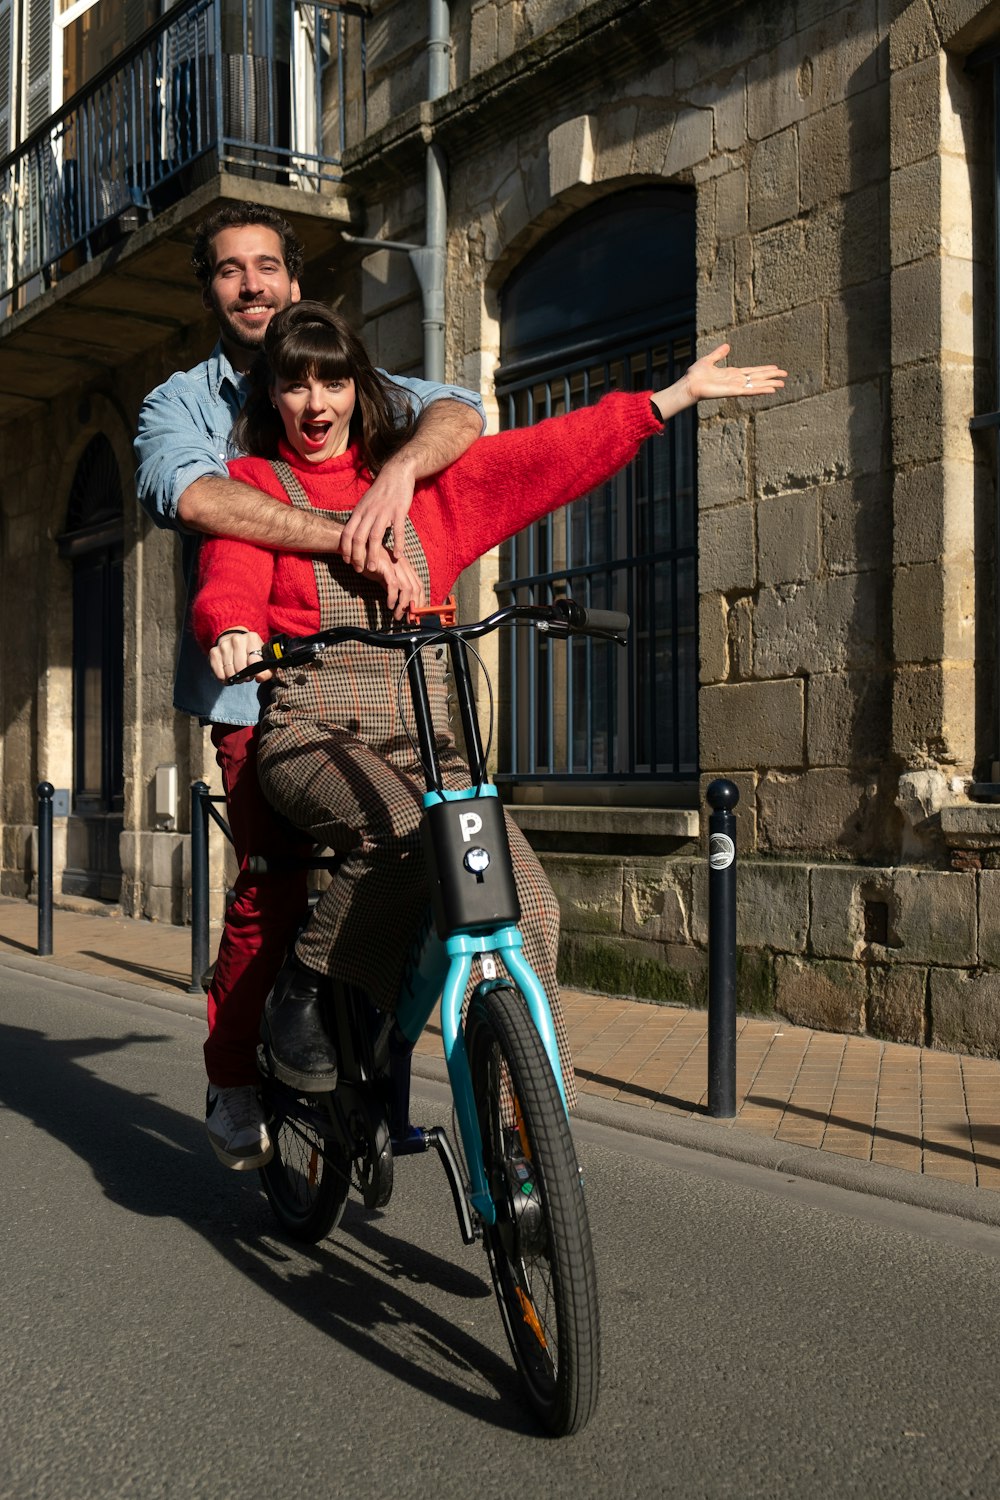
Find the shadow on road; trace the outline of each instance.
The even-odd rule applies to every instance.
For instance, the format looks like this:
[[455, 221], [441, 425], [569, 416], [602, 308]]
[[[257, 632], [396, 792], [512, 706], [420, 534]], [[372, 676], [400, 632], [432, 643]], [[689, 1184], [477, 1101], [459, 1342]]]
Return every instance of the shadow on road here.
[[518, 1380], [512, 1366], [479, 1340], [423, 1304], [407, 1288], [426, 1284], [460, 1299], [493, 1296], [487, 1280], [432, 1253], [399, 1240], [359, 1207], [349, 1206], [335, 1240], [308, 1247], [282, 1242], [254, 1174], [225, 1173], [214, 1161], [201, 1122], [170, 1107], [154, 1095], [134, 1092], [93, 1074], [86, 1061], [134, 1049], [152, 1049], [175, 1040], [167, 1035], [132, 1034], [71, 1040], [51, 1039], [39, 1030], [0, 1024], [0, 1107], [17, 1113], [63, 1144], [87, 1164], [108, 1198], [133, 1214], [173, 1218], [199, 1233], [234, 1267], [293, 1314], [364, 1359], [445, 1404], [495, 1426], [528, 1436], [541, 1436], [521, 1400]]

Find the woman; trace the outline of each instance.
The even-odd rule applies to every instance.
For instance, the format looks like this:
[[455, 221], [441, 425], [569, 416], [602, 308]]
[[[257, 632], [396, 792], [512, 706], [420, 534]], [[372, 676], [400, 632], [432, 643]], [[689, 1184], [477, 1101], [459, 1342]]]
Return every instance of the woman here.
[[[408, 944], [427, 908], [425, 872], [418, 830], [423, 789], [419, 761], [397, 710], [398, 662], [393, 654], [351, 643], [326, 652], [320, 663], [306, 670], [279, 670], [260, 727], [259, 772], [262, 788], [281, 813], [346, 858], [318, 905], [264, 1011], [278, 1077], [303, 1090], [329, 1088], [336, 1080], [336, 1059], [322, 1026], [320, 992], [325, 975], [360, 986], [384, 1009], [394, 1001]], [[432, 604], [443, 601], [462, 569], [506, 538], [612, 476], [673, 416], [701, 398], [770, 393], [782, 387], [784, 372], [771, 365], [742, 369], [720, 368], [727, 344], [693, 364], [675, 384], [654, 394], [612, 393], [593, 407], [477, 441], [458, 462], [416, 487], [404, 538], [394, 538]], [[230, 462], [230, 473], [281, 501], [325, 512], [341, 526], [409, 429], [391, 385], [375, 372], [359, 340], [337, 314], [320, 303], [301, 301], [272, 319], [234, 439], [251, 456]], [[276, 634], [302, 635], [337, 626], [387, 627], [394, 601], [386, 602], [383, 569], [362, 577], [337, 557], [277, 553], [228, 539], [207, 539], [202, 548], [193, 626], [217, 676], [224, 679], [259, 657], [263, 639]], [[552, 1007], [569, 1100], [575, 1096], [557, 984], [558, 907], [541, 867], [515, 824], [507, 819], [527, 957], [537, 971]], [[431, 666], [434, 721], [446, 786], [461, 786], [464, 769], [448, 727], [441, 662]]]

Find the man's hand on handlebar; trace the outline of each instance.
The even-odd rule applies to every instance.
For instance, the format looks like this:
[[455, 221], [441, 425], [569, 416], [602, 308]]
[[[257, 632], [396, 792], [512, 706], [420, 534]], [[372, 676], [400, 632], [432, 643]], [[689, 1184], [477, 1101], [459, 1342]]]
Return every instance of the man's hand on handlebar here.
[[[225, 681], [260, 659], [263, 640], [259, 635], [238, 625], [222, 633], [209, 653], [209, 663], [214, 674], [220, 681]], [[274, 675], [270, 669], [264, 669], [255, 675], [255, 681], [263, 682], [268, 680]]]
[[373, 566], [364, 570], [364, 575], [381, 583], [386, 593], [388, 606], [395, 620], [403, 620], [411, 607], [420, 608], [425, 602], [424, 591], [416, 572], [404, 556], [399, 556], [395, 560], [385, 548], [376, 554]]

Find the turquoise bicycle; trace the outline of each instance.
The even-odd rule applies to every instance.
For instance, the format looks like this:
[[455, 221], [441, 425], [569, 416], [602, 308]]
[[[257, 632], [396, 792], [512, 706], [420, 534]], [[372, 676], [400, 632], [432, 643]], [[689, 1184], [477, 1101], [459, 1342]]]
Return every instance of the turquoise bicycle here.
[[[488, 776], [474, 700], [467, 642], [505, 625], [534, 627], [555, 638], [582, 634], [623, 644], [628, 616], [588, 610], [565, 598], [550, 606], [510, 606], [471, 626], [443, 623], [440, 616], [387, 633], [338, 628], [302, 638], [277, 637], [263, 649], [263, 665], [296, 666], [347, 640], [402, 652], [426, 783], [423, 829], [431, 877], [430, 914], [413, 945], [396, 1009], [390, 1014], [376, 1012], [361, 992], [332, 984], [326, 1018], [338, 1055], [338, 1086], [327, 1094], [300, 1095], [274, 1077], [265, 1041], [259, 1051], [262, 1095], [275, 1153], [262, 1172], [264, 1190], [281, 1225], [292, 1237], [315, 1243], [337, 1226], [353, 1186], [369, 1209], [382, 1208], [391, 1197], [395, 1159], [434, 1149], [447, 1174], [463, 1240], [484, 1243], [505, 1331], [531, 1406], [548, 1432], [565, 1436], [581, 1430], [595, 1410], [599, 1381], [600, 1343], [596, 1273], [582, 1181], [570, 1132], [555, 1033], [545, 992], [521, 950], [520, 915], [501, 804]], [[409, 1117], [411, 1052], [440, 1001], [444, 1050], [465, 1171], [444, 1128], [412, 1125]], [[471, 773], [467, 790], [444, 790], [437, 758], [421, 651], [446, 645]], [[462, 1024], [463, 1001], [476, 956], [484, 976], [474, 989]], [[234, 682], [261, 671], [257, 663]]]

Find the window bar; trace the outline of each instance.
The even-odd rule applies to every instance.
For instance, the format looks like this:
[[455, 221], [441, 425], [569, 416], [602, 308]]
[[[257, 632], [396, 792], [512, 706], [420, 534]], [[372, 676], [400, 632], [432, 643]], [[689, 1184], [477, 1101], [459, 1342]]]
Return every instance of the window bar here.
[[[575, 774], [575, 699], [573, 681], [574, 660], [573, 655], [574, 638], [570, 637], [566, 640], [564, 673], [566, 686], [566, 769], [571, 774]], [[565, 592], [571, 594], [570, 580], [575, 560], [572, 548], [572, 503], [564, 508], [562, 521], [563, 537], [563, 553], [565, 561], [566, 581]], [[572, 394], [570, 377], [567, 373], [563, 379], [563, 404], [567, 414], [572, 408]]]

